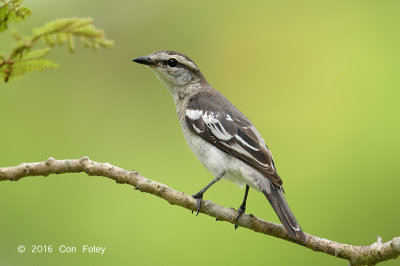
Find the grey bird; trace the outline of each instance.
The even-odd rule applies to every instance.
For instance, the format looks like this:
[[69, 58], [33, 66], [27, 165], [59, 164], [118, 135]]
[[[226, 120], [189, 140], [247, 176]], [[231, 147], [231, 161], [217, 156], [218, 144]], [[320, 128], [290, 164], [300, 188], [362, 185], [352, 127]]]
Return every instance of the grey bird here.
[[220, 93], [210, 86], [197, 66], [189, 57], [178, 52], [163, 50], [151, 54], [133, 59], [134, 62], [149, 66], [164, 84], [173, 97], [184, 136], [191, 150], [204, 166], [211, 172], [214, 177], [213, 181], [197, 193], [191, 196], [197, 199], [197, 215], [201, 209], [203, 196], [206, 190], [222, 178], [232, 181], [242, 187], [246, 186], [243, 202], [238, 209], [238, 214], [236, 222], [245, 211], [248, 192], [250, 187], [264, 194], [279, 218], [289, 236], [294, 239], [305, 241], [306, 237], [289, 207], [284, 196], [284, 192], [281, 179], [277, 172], [272, 155], [260, 134], [247, 117], [243, 114], [227, 99]]

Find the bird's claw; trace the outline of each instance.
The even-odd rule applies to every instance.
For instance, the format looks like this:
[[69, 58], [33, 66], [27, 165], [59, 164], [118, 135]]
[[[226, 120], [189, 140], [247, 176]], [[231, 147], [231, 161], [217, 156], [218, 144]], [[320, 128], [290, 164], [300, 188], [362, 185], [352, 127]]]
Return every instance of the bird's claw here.
[[[235, 223], [237, 222], [240, 217], [245, 211], [246, 207], [245, 209], [245, 206], [241, 205], [238, 209], [238, 215], [236, 219], [235, 218]], [[235, 224], [235, 226], [234, 224], [235, 230], [240, 226]]]
[[[203, 199], [202, 201], [203, 197], [203, 193], [195, 193], [197, 194], [193, 194], [192, 197], [196, 199], [197, 199], [197, 209], [196, 216], [198, 216], [202, 203]], [[192, 213], [193, 215], [193, 210]]]

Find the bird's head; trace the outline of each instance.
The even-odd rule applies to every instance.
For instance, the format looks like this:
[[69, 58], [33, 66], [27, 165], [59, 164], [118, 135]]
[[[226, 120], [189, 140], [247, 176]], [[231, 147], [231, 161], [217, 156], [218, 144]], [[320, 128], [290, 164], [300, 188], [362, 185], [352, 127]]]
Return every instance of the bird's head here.
[[163, 50], [152, 53], [150, 55], [139, 57], [132, 60], [135, 62], [149, 66], [156, 74], [159, 79], [163, 82], [174, 97], [183, 94], [187, 94], [191, 90], [196, 88], [200, 84], [204, 82], [206, 83], [205, 79], [195, 63], [188, 57], [178, 52]]

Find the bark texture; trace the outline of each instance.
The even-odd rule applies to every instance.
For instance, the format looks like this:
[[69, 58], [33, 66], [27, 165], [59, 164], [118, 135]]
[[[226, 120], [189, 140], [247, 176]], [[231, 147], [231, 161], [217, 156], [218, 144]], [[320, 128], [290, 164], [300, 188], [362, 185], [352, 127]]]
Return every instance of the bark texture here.
[[[281, 225], [262, 220], [252, 215], [243, 214], [236, 223], [237, 211], [232, 208], [224, 207], [205, 199], [200, 212], [215, 218], [220, 221], [226, 221], [254, 231], [289, 241], [303, 246], [310, 249], [348, 260], [350, 265], [374, 265], [380, 262], [397, 258], [400, 254], [400, 237], [395, 237], [390, 241], [383, 243], [379, 236], [377, 242], [367, 246], [357, 246], [335, 242], [330, 240], [311, 235], [306, 233], [307, 242], [302, 242], [291, 239], [286, 233]], [[195, 211], [197, 201], [189, 195], [175, 190], [167, 185], [148, 179], [142, 176], [136, 171], [129, 171], [107, 163], [101, 163], [93, 161], [86, 157], [80, 159], [62, 160], [56, 160], [52, 157], [43, 162], [23, 163], [17, 166], [0, 168], [0, 181], [8, 180], [15, 181], [28, 176], [47, 176], [51, 174], [76, 173], [84, 172], [91, 176], [103, 176], [114, 180], [118, 183], [132, 185], [136, 189], [142, 192], [150, 193], [167, 201], [171, 204], [180, 206], [190, 210]]]

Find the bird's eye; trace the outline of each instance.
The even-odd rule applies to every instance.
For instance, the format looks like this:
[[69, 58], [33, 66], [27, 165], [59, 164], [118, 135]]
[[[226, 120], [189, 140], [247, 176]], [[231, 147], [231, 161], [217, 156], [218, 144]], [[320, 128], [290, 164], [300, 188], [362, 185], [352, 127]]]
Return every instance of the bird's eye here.
[[178, 61], [174, 58], [170, 58], [167, 62], [170, 67], [175, 67], [177, 65]]

